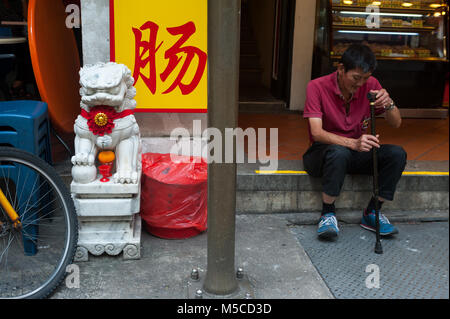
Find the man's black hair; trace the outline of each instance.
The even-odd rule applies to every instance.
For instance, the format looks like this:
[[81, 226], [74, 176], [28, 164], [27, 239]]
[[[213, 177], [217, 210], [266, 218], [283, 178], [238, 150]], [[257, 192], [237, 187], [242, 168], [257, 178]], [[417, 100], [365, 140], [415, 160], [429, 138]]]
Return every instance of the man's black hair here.
[[371, 72], [371, 73], [375, 70], [377, 66], [377, 62], [374, 54], [368, 46], [360, 44], [353, 44], [349, 46], [343, 54], [340, 61], [344, 66], [345, 72], [355, 69], [360, 68], [364, 73]]

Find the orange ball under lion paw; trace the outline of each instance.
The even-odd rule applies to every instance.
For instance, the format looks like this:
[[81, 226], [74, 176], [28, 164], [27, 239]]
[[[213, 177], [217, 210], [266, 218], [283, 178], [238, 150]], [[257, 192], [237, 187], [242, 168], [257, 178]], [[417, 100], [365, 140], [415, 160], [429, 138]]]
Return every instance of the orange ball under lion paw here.
[[103, 151], [99, 153], [98, 158], [101, 163], [109, 163], [115, 160], [115, 155], [113, 151]]

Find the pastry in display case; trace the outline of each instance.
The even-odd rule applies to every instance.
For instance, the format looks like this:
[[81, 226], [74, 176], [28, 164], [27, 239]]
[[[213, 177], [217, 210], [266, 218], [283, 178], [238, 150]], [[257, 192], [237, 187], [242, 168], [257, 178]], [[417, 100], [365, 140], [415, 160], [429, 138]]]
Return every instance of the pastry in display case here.
[[383, 59], [396, 58], [447, 60], [445, 25], [444, 17], [448, 10], [447, 5], [441, 1], [420, 0], [414, 1], [397, 1], [391, 0], [377, 1], [355, 0], [332, 0], [331, 5], [332, 30], [331, 35], [331, 58], [339, 58], [346, 48], [353, 43], [364, 43], [370, 47], [377, 56]]

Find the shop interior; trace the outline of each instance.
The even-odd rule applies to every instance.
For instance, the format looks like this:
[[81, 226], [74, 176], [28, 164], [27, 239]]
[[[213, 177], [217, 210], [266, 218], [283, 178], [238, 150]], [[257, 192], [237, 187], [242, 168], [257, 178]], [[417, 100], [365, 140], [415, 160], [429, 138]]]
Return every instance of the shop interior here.
[[282, 111], [288, 109], [290, 90], [290, 66], [292, 62], [292, 43], [295, 6], [295, 1], [286, 1], [266, 0], [262, 1], [248, 0], [242, 0], [241, 5], [240, 63], [239, 103], [241, 111]]
[[13, 1], [2, 1], [0, 3], [0, 19], [1, 23], [0, 28], [0, 99], [4, 100], [21, 99], [40, 99], [38, 91], [35, 83], [27, 40], [27, 26], [26, 22], [27, 16], [27, 0]]

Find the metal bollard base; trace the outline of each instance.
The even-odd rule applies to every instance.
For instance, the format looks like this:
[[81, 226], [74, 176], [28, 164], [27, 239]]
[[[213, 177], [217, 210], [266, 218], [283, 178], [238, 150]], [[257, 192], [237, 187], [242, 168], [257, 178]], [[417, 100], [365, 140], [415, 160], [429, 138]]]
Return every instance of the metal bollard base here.
[[198, 276], [190, 276], [187, 281], [186, 287], [187, 295], [187, 299], [255, 299], [255, 294], [253, 286], [250, 281], [247, 275], [241, 271], [238, 270], [237, 277], [238, 287], [235, 292], [227, 295], [219, 295], [213, 294], [206, 292], [203, 288], [204, 280], [205, 276], [201, 274], [199, 270], [195, 272]]

